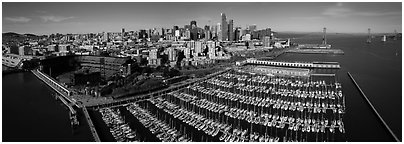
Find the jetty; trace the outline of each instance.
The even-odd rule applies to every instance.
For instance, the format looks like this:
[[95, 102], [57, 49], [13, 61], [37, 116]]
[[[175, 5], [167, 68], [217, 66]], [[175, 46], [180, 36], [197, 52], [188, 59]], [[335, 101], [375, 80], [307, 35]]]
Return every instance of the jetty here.
[[87, 108], [83, 107], [85, 108], [82, 108], [85, 118], [88, 124], [93, 137], [93, 140], [96, 142], [101, 142], [101, 141], [95, 128], [95, 127], [87, 110]]
[[383, 119], [379, 113], [377, 111], [373, 105], [362, 90], [356, 82], [351, 74], [348, 71], [347, 75], [348, 74], [350, 78], [354, 83], [356, 87], [360, 92], [363, 97], [366, 101], [368, 105], [372, 108], [373, 111], [377, 116], [382, 123], [384, 127], [388, 130], [391, 135], [395, 140], [395, 141], [400, 142], [400, 141], [394, 133]]

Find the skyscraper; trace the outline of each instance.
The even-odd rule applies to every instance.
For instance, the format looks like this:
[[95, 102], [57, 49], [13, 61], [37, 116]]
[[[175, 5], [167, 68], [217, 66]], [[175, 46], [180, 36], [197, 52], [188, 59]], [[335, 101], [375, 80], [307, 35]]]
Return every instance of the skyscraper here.
[[192, 40], [197, 40], [198, 38], [198, 33], [197, 29], [196, 20], [195, 22], [194, 20], [190, 22], [190, 32], [191, 32], [190, 36]]
[[249, 28], [250, 34], [254, 31], [255, 31], [257, 26], [254, 24], [252, 25], [250, 25]]
[[229, 21], [228, 29], [228, 33], [229, 39], [227, 40], [231, 41], [234, 41], [234, 34], [233, 25], [233, 21], [231, 18]]
[[216, 31], [217, 35], [217, 39], [218, 41], [222, 41], [222, 37], [223, 39], [222, 34], [222, 26], [220, 22], [219, 24], [218, 22]]
[[221, 27], [221, 36], [222, 36], [221, 40], [224, 41], [228, 40], [228, 33], [227, 35], [228, 31], [228, 25], [226, 19], [226, 15], [223, 13], [221, 13], [222, 20]]
[[191, 29], [193, 29], [197, 27], [197, 24], [195, 20], [194, 20], [190, 22]]
[[125, 28], [122, 28], [121, 35], [124, 36], [125, 32]]

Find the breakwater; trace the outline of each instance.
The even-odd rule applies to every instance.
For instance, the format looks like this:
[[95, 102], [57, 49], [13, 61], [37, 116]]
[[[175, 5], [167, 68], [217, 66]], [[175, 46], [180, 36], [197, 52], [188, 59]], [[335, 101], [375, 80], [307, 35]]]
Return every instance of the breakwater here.
[[395, 140], [395, 141], [400, 142], [400, 141], [390, 128], [380, 115], [370, 101], [359, 86], [354, 79], [352, 75], [348, 72], [347, 74], [348, 74], [350, 78], [354, 83], [357, 88], [360, 92], [363, 97], [367, 102], [370, 107], [371, 107], [373, 111], [377, 116], [381, 122], [382, 122], [384, 127], [388, 130], [391, 135]]
[[95, 127], [87, 110], [88, 109], [84, 107], [83, 109], [82, 107], [83, 111], [83, 112], [85, 116], [86, 120], [88, 124], [94, 140], [96, 142], [101, 142], [101, 141], [95, 128]]

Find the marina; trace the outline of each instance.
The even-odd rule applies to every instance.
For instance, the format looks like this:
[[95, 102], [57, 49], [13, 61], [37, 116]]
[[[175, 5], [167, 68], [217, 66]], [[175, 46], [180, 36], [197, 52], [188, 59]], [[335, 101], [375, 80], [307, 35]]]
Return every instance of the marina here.
[[[345, 110], [345, 101], [341, 90], [341, 86], [338, 82], [333, 83], [322, 81], [309, 81], [302, 79], [292, 79], [262, 75], [251, 74], [247, 72], [232, 70], [187, 87], [183, 89], [149, 99], [145, 101], [128, 104], [124, 106], [132, 113], [153, 133], [162, 141], [217, 141], [232, 142], [253, 141], [260, 142], [293, 141], [345, 141], [345, 131], [343, 117]], [[153, 126], [156, 123], [159, 127]]]

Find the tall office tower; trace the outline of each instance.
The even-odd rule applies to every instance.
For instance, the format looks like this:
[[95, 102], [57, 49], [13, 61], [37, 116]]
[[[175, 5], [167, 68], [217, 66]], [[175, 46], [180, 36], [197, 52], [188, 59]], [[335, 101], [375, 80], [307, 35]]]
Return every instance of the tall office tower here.
[[104, 33], [103, 40], [104, 38], [104, 42], [106, 42], [110, 39], [109, 38], [108, 32], [102, 32]]
[[257, 26], [254, 24], [252, 25], [250, 25], [249, 28], [250, 34], [254, 31], [255, 31]]
[[168, 58], [170, 62], [172, 62], [177, 61], [177, 57], [176, 50], [175, 51], [174, 47], [169, 47], [168, 50], [169, 52], [168, 57], [170, 58]]
[[217, 35], [217, 39], [218, 41], [222, 41], [222, 37], [223, 39], [222, 34], [222, 27], [221, 23], [218, 23], [217, 26], [216, 31]]
[[212, 25], [211, 28], [211, 39], [215, 39], [217, 36], [217, 25]]
[[234, 41], [234, 34], [233, 25], [233, 21], [231, 18], [229, 21], [228, 30], [228, 34], [229, 38], [228, 36], [229, 40], [228, 38], [229, 41]]
[[193, 29], [197, 27], [196, 21], [194, 20], [190, 22], [191, 29]]
[[188, 29], [185, 30], [185, 35], [186, 39], [190, 39], [191, 37], [191, 31]]
[[241, 27], [236, 27], [235, 30], [235, 35], [234, 33], [235, 41], [239, 41], [241, 36], [241, 30], [242, 32]]
[[265, 48], [269, 48], [271, 43], [271, 37], [269, 36], [264, 36], [264, 41], [263, 39], [264, 46]]
[[123, 37], [125, 33], [125, 28], [122, 28], [121, 35]]
[[265, 31], [265, 36], [270, 36], [272, 40], [271, 33], [272, 33], [271, 28], [266, 28]]
[[206, 30], [205, 33], [205, 40], [210, 40], [211, 38], [211, 31], [210, 30]]
[[228, 40], [228, 33], [227, 35], [228, 31], [228, 25], [226, 19], [226, 15], [223, 13], [221, 13], [222, 20], [221, 27], [222, 25], [221, 30], [221, 37], [222, 35], [221, 41], [225, 41]]

